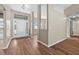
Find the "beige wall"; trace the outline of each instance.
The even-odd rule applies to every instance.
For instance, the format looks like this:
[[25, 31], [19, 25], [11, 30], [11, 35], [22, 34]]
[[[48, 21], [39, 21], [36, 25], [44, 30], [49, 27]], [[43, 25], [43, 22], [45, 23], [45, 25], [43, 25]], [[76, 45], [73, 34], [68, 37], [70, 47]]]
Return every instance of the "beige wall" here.
[[48, 25], [47, 29], [40, 29], [39, 33], [40, 31], [39, 35], [40, 33], [39, 37], [39, 40], [43, 42], [44, 43], [49, 46], [58, 42], [61, 41], [67, 37], [67, 21], [66, 21], [64, 13], [57, 11], [55, 7], [52, 7], [54, 6], [50, 4], [49, 6], [48, 4], [48, 19], [47, 17], [48, 21], [48, 23], [47, 27]]
[[48, 44], [48, 37], [47, 24], [47, 6], [48, 5], [45, 4], [41, 5], [41, 11], [40, 9], [41, 15], [40, 24], [39, 35], [39, 39], [38, 40], [46, 44], [47, 46]]
[[47, 46], [48, 44], [48, 37], [47, 30], [43, 29], [40, 30], [39, 41], [40, 41], [46, 44]]
[[64, 13], [61, 13], [57, 11], [53, 8], [53, 5], [49, 5], [49, 9], [48, 20], [49, 20], [48, 23], [48, 31], [49, 29], [48, 34], [48, 45], [50, 45], [54, 44], [59, 41], [60, 41], [65, 38], [66, 38], [66, 32], [67, 34], [66, 29], [67, 31], [66, 23], [66, 19], [64, 19], [65, 17]]
[[9, 42], [10, 39], [11, 41], [11, 21], [10, 23], [11, 19], [11, 12], [9, 8], [6, 8], [5, 14], [6, 26], [6, 30], [5, 28], [6, 34], [6, 39], [4, 39], [5, 45], [4, 47], [6, 47], [6, 46]]

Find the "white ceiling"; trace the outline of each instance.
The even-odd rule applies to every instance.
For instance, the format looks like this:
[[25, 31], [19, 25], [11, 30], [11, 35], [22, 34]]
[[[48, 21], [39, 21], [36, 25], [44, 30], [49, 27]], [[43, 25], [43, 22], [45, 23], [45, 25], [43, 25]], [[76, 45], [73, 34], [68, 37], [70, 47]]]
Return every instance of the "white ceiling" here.
[[69, 8], [67, 7], [71, 6], [71, 4], [55, 4], [53, 5], [55, 9], [61, 12], [64, 12], [64, 9]]
[[37, 9], [37, 5], [33, 4], [7, 4], [6, 6], [11, 9], [22, 12], [29, 13], [33, 11], [36, 11]]
[[[23, 8], [23, 4], [8, 4], [7, 6], [12, 9], [15, 10], [23, 12], [28, 12], [29, 13], [33, 11], [37, 11], [37, 4], [24, 4], [24, 6]], [[59, 12], [64, 12], [64, 8], [65, 9], [71, 5], [72, 4], [52, 4], [56, 10], [61, 11]]]
[[63, 10], [70, 6], [72, 4], [54, 4], [54, 6]]

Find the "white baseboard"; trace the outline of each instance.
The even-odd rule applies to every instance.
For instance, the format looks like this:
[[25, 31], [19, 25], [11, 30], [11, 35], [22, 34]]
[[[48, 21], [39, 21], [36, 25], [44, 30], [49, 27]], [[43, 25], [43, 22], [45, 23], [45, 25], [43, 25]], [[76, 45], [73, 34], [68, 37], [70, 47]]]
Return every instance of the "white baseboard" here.
[[54, 45], [63, 41], [67, 39], [68, 38], [63, 38], [65, 39], [62, 39], [50, 45], [47, 46], [50, 47]]
[[[38, 42], [39, 42], [45, 46], [48, 47], [50, 47], [54, 45], [67, 39], [68, 38], [64, 38], [64, 39], [58, 41], [50, 45], [47, 45], [47, 44], [43, 42], [38, 40]], [[8, 44], [3, 48], [1, 49], [7, 49], [9, 47], [10, 43], [14, 37], [12, 38], [10, 38]]]
[[9, 41], [5, 47], [1, 49], [7, 49], [9, 46], [13, 38], [10, 38]]
[[39, 42], [45, 46], [48, 47], [50, 47], [54, 45], [63, 41], [67, 39], [68, 38], [64, 38], [64, 39], [58, 41], [50, 45], [48, 45], [43, 42], [38, 40], [38, 42]]
[[47, 44], [43, 42], [38, 40], [38, 42], [44, 45], [44, 46], [48, 47], [48, 45]]
[[12, 40], [12, 39], [16, 38], [20, 38], [18, 37], [11, 37], [9, 40], [8, 44], [3, 48], [1, 49], [7, 49], [9, 46]]

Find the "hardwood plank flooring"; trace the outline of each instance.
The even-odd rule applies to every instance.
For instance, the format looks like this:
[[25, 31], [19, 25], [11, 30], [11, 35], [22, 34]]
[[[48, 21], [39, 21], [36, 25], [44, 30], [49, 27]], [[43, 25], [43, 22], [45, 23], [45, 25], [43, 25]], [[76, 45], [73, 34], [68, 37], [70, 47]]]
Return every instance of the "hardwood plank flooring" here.
[[64, 41], [57, 44], [53, 46], [52, 46], [49, 48], [45, 46], [38, 42], [38, 44], [36, 39], [22, 38], [13, 39], [10, 44], [8, 48], [6, 49], [0, 49], [0, 54], [3, 55], [79, 55], [79, 38], [77, 37], [78, 38], [75, 37], [71, 37], [73, 38], [69, 38], [65, 40]]

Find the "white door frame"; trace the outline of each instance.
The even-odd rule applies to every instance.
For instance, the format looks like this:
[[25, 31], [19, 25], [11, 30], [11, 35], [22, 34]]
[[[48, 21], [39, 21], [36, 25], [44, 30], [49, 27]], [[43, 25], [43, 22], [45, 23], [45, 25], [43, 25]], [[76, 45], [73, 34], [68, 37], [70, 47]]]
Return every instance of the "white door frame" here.
[[13, 10], [11, 10], [12, 17], [11, 22], [11, 35], [14, 39], [13, 34], [13, 22], [14, 16], [15, 14], [20, 15], [28, 16], [28, 37], [29, 35], [29, 31], [30, 27], [29, 26], [30, 14], [26, 13], [20, 12]]
[[79, 21], [79, 19], [74, 19], [76, 18], [71, 19], [70, 17], [70, 36], [74, 36], [72, 35], [77, 36], [72, 33], [74, 33], [73, 28], [74, 30], [73, 25], [74, 20], [75, 21]]

